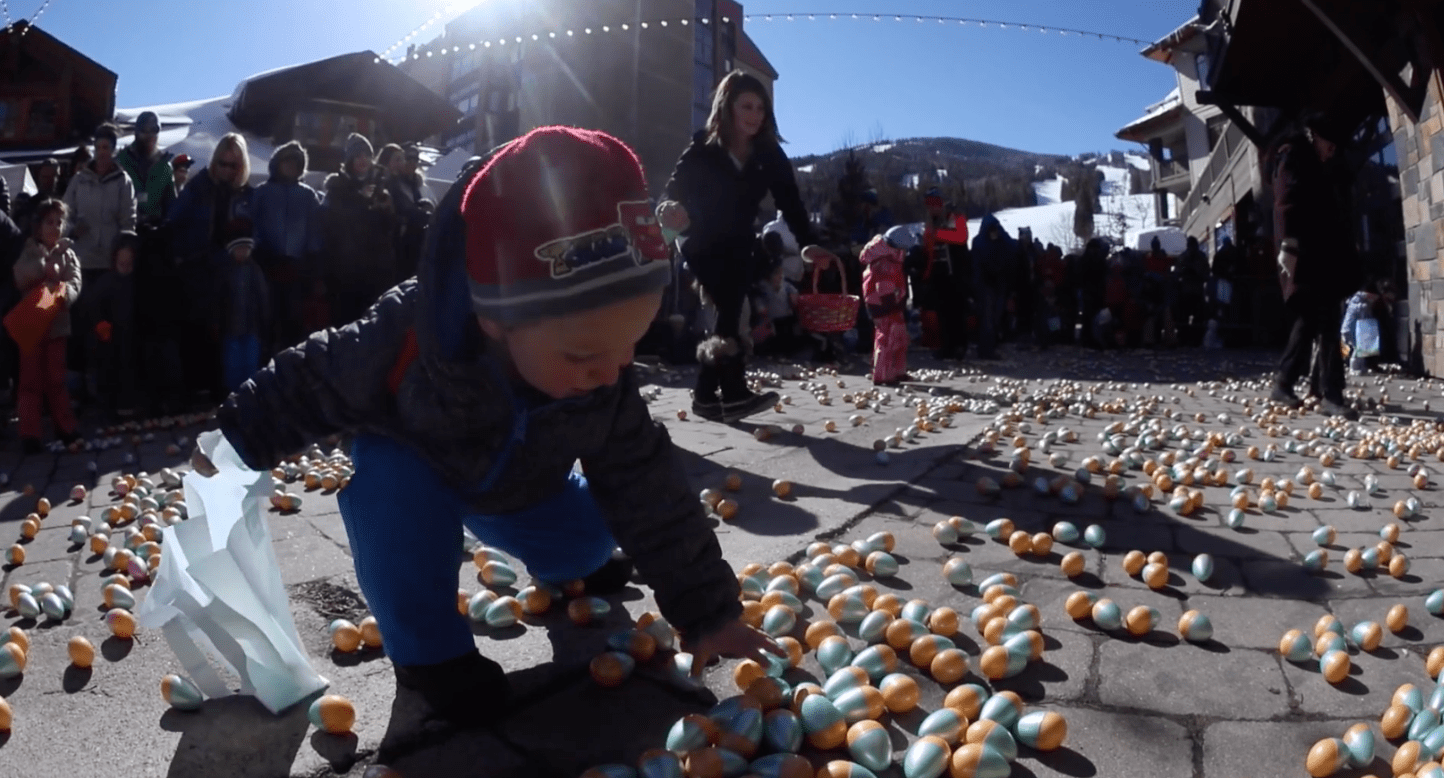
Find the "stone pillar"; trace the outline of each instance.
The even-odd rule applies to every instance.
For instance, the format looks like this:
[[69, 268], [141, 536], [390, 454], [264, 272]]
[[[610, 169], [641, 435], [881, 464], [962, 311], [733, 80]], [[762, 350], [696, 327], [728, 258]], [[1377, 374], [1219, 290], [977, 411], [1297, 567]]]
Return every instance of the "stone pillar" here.
[[1429, 95], [1417, 124], [1413, 124], [1392, 98], [1387, 98], [1390, 125], [1394, 132], [1399, 167], [1406, 249], [1409, 266], [1409, 344], [1413, 365], [1434, 376], [1444, 376], [1444, 350], [1440, 349], [1440, 326], [1444, 319], [1444, 271], [1438, 250], [1444, 245], [1444, 92], [1441, 88], [1440, 74], [1436, 71], [1431, 77]]

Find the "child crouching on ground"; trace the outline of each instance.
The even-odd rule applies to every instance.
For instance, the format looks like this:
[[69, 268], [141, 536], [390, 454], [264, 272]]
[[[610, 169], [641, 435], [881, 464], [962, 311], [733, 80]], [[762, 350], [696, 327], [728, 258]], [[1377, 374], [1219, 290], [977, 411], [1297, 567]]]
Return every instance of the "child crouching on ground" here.
[[13, 268], [13, 278], [19, 294], [24, 297], [37, 287], [44, 285], [59, 292], [64, 301], [41, 342], [34, 347], [20, 352], [17, 408], [23, 453], [36, 454], [42, 451], [42, 414], [44, 406], [48, 406], [59, 439], [68, 446], [78, 439], [78, 425], [66, 386], [66, 357], [68, 340], [71, 334], [71, 308], [81, 291], [81, 275], [78, 257], [72, 249], [70, 240], [62, 237], [69, 209], [61, 200], [47, 199], [35, 207], [32, 232]]
[[[480, 722], [504, 713], [509, 686], [501, 666], [481, 655], [455, 600], [463, 525], [483, 542], [517, 557], [535, 578], [558, 585], [581, 578], [590, 594], [613, 592], [627, 583], [632, 563], [612, 555], [620, 544], [695, 658], [694, 671], [718, 655], [764, 659], [782, 653], [773, 641], [740, 621], [739, 586], [664, 428], [652, 419], [632, 369], [633, 348], [654, 319], [670, 277], [670, 265], [637, 155], [617, 139], [599, 132], [554, 127], [537, 129], [469, 166], [438, 208], [417, 277], [390, 291], [357, 323], [320, 332], [276, 357], [229, 398], [218, 413], [221, 430], [249, 467], [262, 471], [324, 436], [351, 431], [354, 475], [339, 499], [359, 581], [401, 685], [416, 690], [442, 717]], [[203, 457], [195, 458], [198, 472], [215, 472]]]
[[874, 325], [873, 382], [877, 385], [894, 385], [906, 379], [906, 363], [910, 337], [906, 326], [907, 280], [904, 270], [904, 261], [907, 251], [918, 242], [909, 228], [898, 226], [890, 229], [883, 235], [874, 237], [863, 250], [860, 259], [865, 268], [863, 276], [863, 296]]

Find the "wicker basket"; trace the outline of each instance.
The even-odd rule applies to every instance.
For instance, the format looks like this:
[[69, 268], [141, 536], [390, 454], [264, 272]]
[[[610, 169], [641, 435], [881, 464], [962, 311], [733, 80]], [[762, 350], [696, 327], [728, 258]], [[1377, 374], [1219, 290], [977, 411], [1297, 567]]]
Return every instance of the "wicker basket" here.
[[[805, 330], [818, 333], [835, 333], [846, 332], [854, 327], [860, 305], [860, 297], [847, 294], [847, 281], [845, 272], [839, 272], [843, 289], [842, 294], [815, 294], [799, 295], [795, 307], [800, 326]], [[816, 288], [822, 269], [822, 264], [814, 264], [813, 288]]]

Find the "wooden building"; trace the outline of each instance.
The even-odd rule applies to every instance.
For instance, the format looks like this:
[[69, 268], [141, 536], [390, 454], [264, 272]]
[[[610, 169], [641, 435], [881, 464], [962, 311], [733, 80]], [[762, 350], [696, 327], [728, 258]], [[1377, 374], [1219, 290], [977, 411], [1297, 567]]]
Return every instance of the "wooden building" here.
[[75, 146], [88, 140], [97, 126], [109, 120], [114, 111], [117, 75], [41, 29], [19, 20], [0, 32], [0, 154], [10, 161], [32, 161]]

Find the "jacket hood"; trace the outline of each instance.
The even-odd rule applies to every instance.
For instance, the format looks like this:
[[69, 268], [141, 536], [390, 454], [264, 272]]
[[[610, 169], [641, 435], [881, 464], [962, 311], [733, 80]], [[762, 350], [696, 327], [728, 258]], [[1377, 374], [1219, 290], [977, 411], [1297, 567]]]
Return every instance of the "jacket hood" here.
[[279, 169], [281, 163], [287, 159], [294, 159], [299, 162], [300, 168], [297, 180], [305, 177], [308, 166], [308, 154], [302, 145], [295, 141], [290, 141], [277, 148], [272, 155], [269, 162], [269, 172], [272, 179], [280, 178]]
[[899, 262], [903, 260], [905, 252], [901, 249], [895, 248], [888, 244], [883, 236], [876, 236], [866, 245], [860, 255], [859, 260], [863, 265], [870, 266], [878, 262], [892, 261]]
[[[995, 215], [991, 214], [984, 217], [979, 227], [978, 233], [973, 242], [973, 251], [988, 251], [996, 246], [1010, 248], [1016, 245], [1016, 241], [1001, 224]], [[989, 233], [992, 228], [997, 228], [1003, 236], [996, 242], [990, 237]]]

